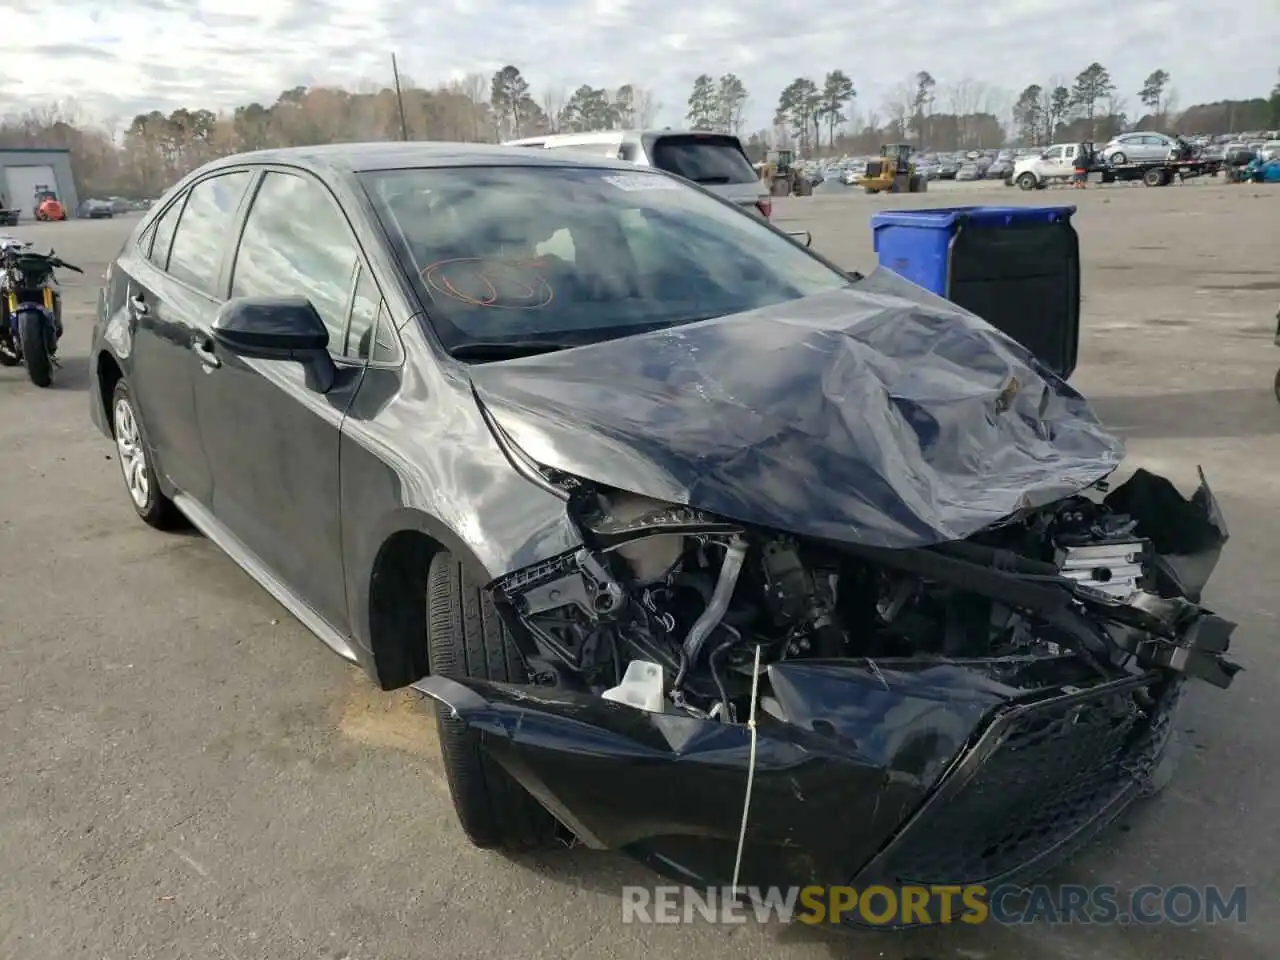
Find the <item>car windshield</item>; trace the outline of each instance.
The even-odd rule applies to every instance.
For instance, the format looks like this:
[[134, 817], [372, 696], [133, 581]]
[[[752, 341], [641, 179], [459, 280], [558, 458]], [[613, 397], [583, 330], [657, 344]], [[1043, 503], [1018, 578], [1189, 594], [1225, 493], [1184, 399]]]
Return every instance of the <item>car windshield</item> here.
[[548, 341], [580, 343], [752, 310], [840, 288], [851, 280], [754, 216], [665, 174], [640, 170], [540, 165], [533, 166], [430, 168], [362, 173], [361, 179], [427, 306], [430, 321], [448, 350], [467, 343]]

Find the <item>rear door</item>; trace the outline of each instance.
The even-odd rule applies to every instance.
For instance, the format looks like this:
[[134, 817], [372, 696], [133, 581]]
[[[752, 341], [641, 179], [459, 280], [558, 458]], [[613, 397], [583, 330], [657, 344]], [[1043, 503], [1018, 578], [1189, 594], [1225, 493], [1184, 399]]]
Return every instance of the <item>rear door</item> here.
[[769, 199], [769, 194], [748, 159], [737, 137], [727, 134], [705, 133], [648, 135], [644, 144], [649, 165], [685, 178], [733, 203], [761, 214]]
[[120, 258], [124, 284], [122, 309], [127, 310], [131, 339], [128, 374], [130, 386], [160, 472], [179, 490], [207, 506], [211, 489], [211, 473], [198, 430], [193, 385], [199, 367], [194, 350], [199, 330], [210, 324], [220, 302], [217, 298], [225, 252], [229, 249], [231, 229], [251, 178], [249, 170], [238, 170], [203, 178], [178, 197], [163, 211], [140, 245]]
[[[265, 173], [251, 201], [230, 269], [229, 296], [306, 296], [329, 328], [329, 350], [339, 370], [333, 388], [322, 394], [306, 386], [304, 367], [297, 362], [239, 357], [211, 343], [204, 370], [196, 381], [196, 404], [203, 441], [213, 472], [212, 511], [217, 520], [275, 576], [343, 636], [348, 630], [340, 532], [339, 439], [341, 424], [363, 372], [381, 299], [371, 275], [361, 273], [360, 250], [350, 224], [331, 192], [318, 180], [301, 171], [273, 169]], [[354, 314], [356, 322], [348, 344], [348, 330]]]

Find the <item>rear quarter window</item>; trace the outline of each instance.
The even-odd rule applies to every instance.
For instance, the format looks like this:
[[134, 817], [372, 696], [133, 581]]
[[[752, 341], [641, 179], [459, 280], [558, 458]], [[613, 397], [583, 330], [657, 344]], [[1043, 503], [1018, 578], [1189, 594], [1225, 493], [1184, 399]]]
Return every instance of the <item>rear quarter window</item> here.
[[706, 135], [660, 137], [651, 149], [653, 166], [700, 184], [727, 184], [752, 183], [757, 180], [757, 176], [735, 137]]

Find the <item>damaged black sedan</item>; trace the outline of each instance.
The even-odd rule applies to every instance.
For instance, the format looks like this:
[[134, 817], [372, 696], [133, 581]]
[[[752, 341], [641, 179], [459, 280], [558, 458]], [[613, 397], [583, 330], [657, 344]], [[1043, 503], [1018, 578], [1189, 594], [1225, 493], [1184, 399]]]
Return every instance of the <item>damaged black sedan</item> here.
[[624, 851], [679, 879], [700, 884], [990, 884], [1025, 881], [1077, 848], [1163, 777], [1174, 709], [1188, 680], [1226, 688], [1238, 668], [1226, 656], [1233, 625], [1200, 604], [1228, 532], [1206, 483], [1189, 497], [1142, 469], [1115, 483], [1123, 452], [1080, 395], [1018, 344], [980, 319], [882, 270], [866, 277], [843, 272], [769, 224], [662, 172], [554, 153], [423, 144], [381, 144], [276, 151], [229, 158], [194, 173], [151, 211], [110, 271], [94, 340], [93, 418], [116, 442], [132, 505], [154, 527], [193, 522], [336, 651], [364, 666], [385, 689], [411, 685], [438, 701], [445, 766], [462, 826], [477, 845], [515, 850], [563, 838]]

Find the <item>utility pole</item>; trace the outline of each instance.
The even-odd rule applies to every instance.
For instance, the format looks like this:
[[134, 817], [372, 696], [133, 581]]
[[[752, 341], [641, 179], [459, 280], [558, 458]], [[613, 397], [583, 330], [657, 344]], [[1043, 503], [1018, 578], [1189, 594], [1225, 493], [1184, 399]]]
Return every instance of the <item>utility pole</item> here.
[[394, 82], [402, 135], [402, 140], [406, 141], [409, 139], [406, 116], [397, 64], [396, 56], [393, 52], [391, 56], [392, 63]]

